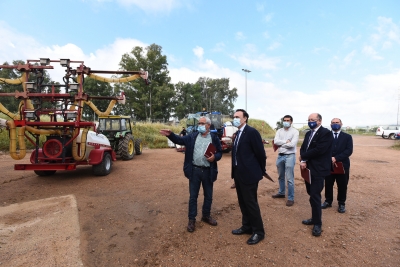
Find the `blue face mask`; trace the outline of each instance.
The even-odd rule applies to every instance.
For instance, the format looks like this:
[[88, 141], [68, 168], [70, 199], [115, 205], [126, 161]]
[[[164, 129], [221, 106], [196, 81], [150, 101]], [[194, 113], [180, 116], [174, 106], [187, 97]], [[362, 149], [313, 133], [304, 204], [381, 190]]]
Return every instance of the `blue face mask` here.
[[331, 126], [332, 130], [336, 131], [340, 129], [341, 127], [341, 125], [339, 124], [331, 124]]
[[233, 124], [235, 127], [239, 127], [241, 125], [240, 120], [240, 118], [234, 118], [233, 120]]
[[205, 125], [199, 125], [198, 127], [198, 131], [201, 133], [205, 133], [206, 132], [206, 128]]
[[283, 122], [283, 127], [288, 128], [291, 126], [290, 122], [284, 121]]
[[307, 123], [309, 124], [308, 125], [310, 129], [313, 129], [317, 127], [317, 122], [311, 121]]

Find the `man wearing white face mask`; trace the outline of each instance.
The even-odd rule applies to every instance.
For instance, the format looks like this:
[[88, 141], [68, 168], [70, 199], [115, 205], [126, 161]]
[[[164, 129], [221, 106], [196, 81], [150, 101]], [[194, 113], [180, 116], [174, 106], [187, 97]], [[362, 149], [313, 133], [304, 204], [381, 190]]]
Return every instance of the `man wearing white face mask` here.
[[[166, 129], [161, 130], [160, 134], [167, 137], [176, 144], [183, 145], [186, 147], [184, 164], [183, 170], [185, 175], [189, 180], [189, 207], [188, 216], [189, 220], [187, 228], [188, 232], [193, 232], [195, 229], [195, 225], [197, 213], [197, 200], [200, 188], [202, 185], [204, 194], [204, 200], [202, 210], [202, 216], [201, 220], [213, 226], [217, 226], [217, 221], [211, 217], [211, 210], [213, 191], [213, 183], [216, 181], [218, 172], [217, 162], [222, 158], [222, 149], [220, 141], [216, 133], [210, 133], [211, 120], [206, 117], [200, 117], [199, 119], [197, 132], [192, 132], [191, 134], [183, 136], [179, 136]], [[211, 155], [210, 157], [205, 157], [205, 151], [211, 142], [216, 148], [216, 153]]]
[[276, 161], [277, 170], [279, 175], [279, 189], [278, 193], [272, 196], [272, 198], [285, 198], [285, 178], [286, 176], [288, 191], [288, 199], [285, 206], [292, 206], [294, 203], [294, 169], [296, 158], [295, 159], [296, 148], [299, 136], [299, 131], [291, 126], [293, 119], [291, 115], [285, 115], [283, 118], [283, 128], [279, 129], [276, 134], [274, 140], [274, 144], [279, 147], [278, 152], [279, 152], [278, 157]]
[[232, 162], [231, 177], [235, 180], [236, 189], [239, 205], [242, 215], [242, 224], [239, 228], [232, 230], [232, 234], [236, 235], [251, 234], [251, 237], [247, 240], [247, 244], [252, 245], [259, 243], [265, 236], [265, 232], [257, 197], [258, 184], [266, 172], [266, 155], [260, 133], [254, 128], [247, 125], [249, 115], [244, 109], [238, 109], [234, 114], [233, 124], [239, 129], [234, 141], [232, 152]]

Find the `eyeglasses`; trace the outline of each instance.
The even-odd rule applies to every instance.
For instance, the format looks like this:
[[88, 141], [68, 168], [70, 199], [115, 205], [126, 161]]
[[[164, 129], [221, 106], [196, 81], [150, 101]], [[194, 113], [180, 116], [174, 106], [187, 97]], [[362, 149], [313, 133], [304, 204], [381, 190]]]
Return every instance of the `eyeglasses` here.
[[306, 121], [310, 122], [317, 122], [319, 120], [317, 119], [310, 119]]
[[206, 125], [208, 123], [199, 122], [198, 125]]

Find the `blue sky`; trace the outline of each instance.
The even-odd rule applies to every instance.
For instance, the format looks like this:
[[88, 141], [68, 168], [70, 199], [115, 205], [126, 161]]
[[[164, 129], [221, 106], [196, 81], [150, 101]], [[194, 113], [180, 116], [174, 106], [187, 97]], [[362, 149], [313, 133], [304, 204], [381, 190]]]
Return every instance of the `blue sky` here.
[[[252, 70], [247, 76], [247, 109], [251, 117], [265, 120], [273, 126], [285, 114], [293, 115], [295, 123], [304, 123], [311, 112], [319, 112], [323, 117], [323, 125], [328, 125], [333, 116], [341, 118], [346, 126], [396, 124], [400, 91], [400, 1], [261, 1], [141, 0], [73, 0], [55, 1], [1, 0], [0, 5], [0, 62], [48, 57], [52, 59], [66, 58], [85, 61], [85, 65], [93, 69], [116, 70], [122, 55], [138, 45], [145, 46], [155, 43], [161, 46], [168, 60], [170, 75], [174, 84], [180, 81], [195, 83], [199, 77], [229, 78], [231, 87], [237, 87], [239, 95], [234, 108], [245, 108], [245, 74], [242, 69]], [[62, 68], [49, 72], [53, 80], [62, 76]]]

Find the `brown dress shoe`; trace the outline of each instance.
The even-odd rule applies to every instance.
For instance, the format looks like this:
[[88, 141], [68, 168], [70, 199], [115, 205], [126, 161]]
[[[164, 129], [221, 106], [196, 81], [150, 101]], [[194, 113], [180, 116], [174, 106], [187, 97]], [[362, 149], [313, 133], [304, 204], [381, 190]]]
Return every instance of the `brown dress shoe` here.
[[205, 222], [213, 226], [216, 226], [217, 225], [217, 221], [210, 216], [203, 216], [201, 220], [204, 222]]
[[195, 229], [195, 222], [197, 221], [193, 220], [189, 220], [187, 228], [188, 232], [193, 232]]
[[294, 202], [293, 200], [287, 200], [286, 205], [287, 206], [293, 206]]

